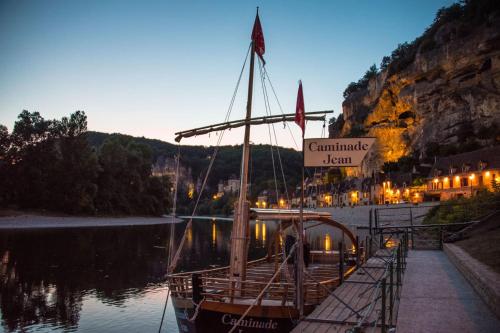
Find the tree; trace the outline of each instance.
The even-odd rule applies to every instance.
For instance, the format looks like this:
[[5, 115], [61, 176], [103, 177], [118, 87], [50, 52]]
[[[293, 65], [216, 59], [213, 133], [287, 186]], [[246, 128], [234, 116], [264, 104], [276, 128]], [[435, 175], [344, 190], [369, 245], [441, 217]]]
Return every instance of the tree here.
[[101, 170], [98, 181], [98, 193], [96, 202], [99, 213], [122, 214], [138, 214], [157, 215], [165, 213], [169, 204], [168, 193], [169, 183], [167, 178], [156, 179], [151, 177], [152, 153], [148, 146], [135, 142], [132, 138], [120, 137], [111, 137], [104, 142], [99, 151], [99, 162]]
[[380, 64], [380, 69], [382, 70], [386, 70], [388, 67], [391, 61], [391, 57], [387, 56], [384, 56], [382, 59], [381, 63]]
[[70, 118], [63, 117], [61, 121], [54, 121], [55, 132], [58, 138], [57, 144], [60, 156], [58, 163], [57, 177], [55, 181], [57, 190], [50, 205], [52, 209], [73, 213], [95, 213], [94, 199], [97, 193], [97, 183], [98, 166], [96, 154], [90, 147], [86, 139], [87, 119], [84, 112], [78, 111], [70, 115]]

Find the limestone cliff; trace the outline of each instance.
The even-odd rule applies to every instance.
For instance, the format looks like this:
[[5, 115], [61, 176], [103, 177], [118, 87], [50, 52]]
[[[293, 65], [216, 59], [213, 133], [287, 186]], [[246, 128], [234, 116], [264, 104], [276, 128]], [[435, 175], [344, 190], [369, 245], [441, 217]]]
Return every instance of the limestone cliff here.
[[395, 61], [368, 79], [364, 86], [349, 93], [343, 104], [342, 116], [330, 126], [330, 137], [363, 135], [378, 137], [375, 150], [366, 161], [364, 168], [365, 174], [378, 169], [387, 161], [397, 161], [400, 157], [414, 154], [420, 157], [424, 156], [428, 146], [437, 143], [441, 145], [465, 144], [486, 145], [493, 144], [496, 139], [482, 133], [493, 129], [493, 137], [497, 135], [500, 122], [500, 15], [496, 12], [489, 14], [486, 20], [475, 21], [466, 25], [461, 20], [455, 20], [430, 27], [420, 40], [414, 42], [414, 53], [408, 63], [396, 69]]

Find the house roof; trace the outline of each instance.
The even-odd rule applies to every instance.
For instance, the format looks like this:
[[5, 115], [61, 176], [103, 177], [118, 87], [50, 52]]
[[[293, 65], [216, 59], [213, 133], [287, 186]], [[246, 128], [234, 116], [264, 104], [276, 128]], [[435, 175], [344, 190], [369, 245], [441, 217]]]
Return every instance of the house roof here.
[[472, 172], [484, 169], [500, 169], [500, 146], [494, 146], [469, 152], [438, 158], [434, 164], [429, 174], [430, 178], [440, 175], [449, 174], [452, 168], [456, 169], [455, 173], [466, 172]]

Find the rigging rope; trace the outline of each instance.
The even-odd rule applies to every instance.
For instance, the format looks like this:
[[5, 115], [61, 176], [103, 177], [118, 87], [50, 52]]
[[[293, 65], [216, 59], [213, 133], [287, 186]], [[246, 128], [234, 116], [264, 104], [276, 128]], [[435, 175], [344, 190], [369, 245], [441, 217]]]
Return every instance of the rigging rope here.
[[[274, 124], [271, 124], [273, 131], [276, 148], [282, 178], [287, 202], [290, 202], [290, 199], [285, 175], [282, 160], [277, 137], [276, 130]], [[266, 68], [263, 65], [262, 68], [263, 70], [261, 75], [262, 77], [262, 83], [268, 105], [269, 105], [269, 114], [271, 114], [271, 109], [267, 89], [265, 78], [267, 77], [270, 84], [272, 85], [268, 76]], [[278, 105], [280, 109], [282, 114], [284, 114], [279, 101], [275, 92], [274, 93], [274, 88], [272, 88]], [[295, 141], [292, 134], [292, 139]]]
[[271, 284], [276, 278], [283, 268], [284, 264], [288, 262], [286, 261], [294, 254], [296, 246], [297, 246], [297, 242], [295, 242], [290, 251], [290, 252], [286, 258], [282, 263], [279, 268], [274, 274], [266, 285], [259, 294], [253, 301], [243, 314], [233, 326], [229, 332], [227, 333], [233, 333], [250, 311], [262, 297]]
[[[272, 90], [278, 105], [280, 110], [283, 115], [285, 114], [277, 96], [276, 92], [273, 85], [272, 84], [271, 80], [266, 68], [264, 66], [264, 72], [267, 78]], [[298, 146], [292, 133], [291, 130], [290, 126], [287, 126], [285, 122], [285, 126], [288, 127], [289, 131], [289, 132], [297, 150], [300, 150], [299, 146]]]
[[[167, 274], [172, 273], [168, 271], [172, 258], [173, 250], [175, 225], [175, 221], [177, 201], [177, 195], [179, 174], [180, 156], [180, 144], [178, 144], [178, 148], [176, 158], [176, 167], [174, 188], [173, 199], [172, 219], [170, 227], [169, 248], [169, 254], [167, 260]], [[160, 333], [163, 325], [164, 320], [169, 297], [170, 293], [170, 288], [167, 289], [167, 294], [164, 305], [161, 318], [160, 325], [158, 331]]]
[[[258, 61], [260, 76], [263, 93], [265, 109], [266, 111], [266, 115], [269, 116], [271, 115], [270, 106], [265, 85], [265, 78], [262, 69], [263, 66], [259, 57]], [[277, 185], [276, 169], [275, 165], [274, 152], [272, 138], [270, 129], [271, 125], [268, 123], [268, 132], [269, 136], [272, 164], [274, 178], [275, 190], [276, 199], [276, 203], [279, 204], [278, 183]], [[286, 189], [286, 182], [284, 185]]]
[[[194, 217], [207, 182], [207, 180], [212, 168], [220, 146], [225, 130], [221, 130], [221, 134], [218, 138], [215, 148], [210, 161], [209, 166], [205, 175], [204, 180], [196, 201], [195, 206], [184, 231], [182, 239], [169, 267], [169, 271], [172, 273], [176, 266], [187, 237], [188, 231], [191, 229], [193, 217]], [[241, 80], [243, 73], [245, 67], [250, 53], [251, 48], [251, 44], [250, 44], [241, 70], [238, 78], [237, 83], [226, 114], [225, 121], [229, 119], [231, 113]]]

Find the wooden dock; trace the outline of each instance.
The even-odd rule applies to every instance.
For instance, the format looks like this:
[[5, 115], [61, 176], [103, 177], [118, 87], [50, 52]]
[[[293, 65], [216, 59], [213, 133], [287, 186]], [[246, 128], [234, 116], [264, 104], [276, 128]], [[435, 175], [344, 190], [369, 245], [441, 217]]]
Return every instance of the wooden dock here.
[[384, 332], [395, 324], [401, 287], [402, 275], [404, 268], [404, 257], [406, 253], [400, 245], [396, 248], [379, 250], [363, 264], [342, 284], [332, 293], [309, 315], [296, 326], [292, 333], [307, 332], [324, 333], [353, 331], [351, 332], [360, 332], [362, 328], [370, 328], [369, 331]]

